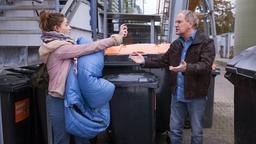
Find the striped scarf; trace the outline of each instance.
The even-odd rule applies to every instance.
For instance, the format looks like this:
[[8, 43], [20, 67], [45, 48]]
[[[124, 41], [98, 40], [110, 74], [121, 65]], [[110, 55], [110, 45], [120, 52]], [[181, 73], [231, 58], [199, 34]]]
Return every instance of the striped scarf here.
[[74, 44], [74, 40], [67, 36], [56, 32], [50, 31], [52, 32], [43, 32], [41, 38], [41, 39], [43, 42], [39, 49], [39, 54], [40, 58], [44, 64], [45, 62], [46, 64], [49, 54], [54, 51], [58, 48], [63, 45], [69, 44], [70, 45]]
[[49, 31], [51, 32], [43, 32], [41, 36], [41, 40], [45, 43], [47, 43], [51, 42], [55, 40], [59, 40], [69, 42], [72, 44], [74, 44], [74, 40], [68, 36], [54, 31]]

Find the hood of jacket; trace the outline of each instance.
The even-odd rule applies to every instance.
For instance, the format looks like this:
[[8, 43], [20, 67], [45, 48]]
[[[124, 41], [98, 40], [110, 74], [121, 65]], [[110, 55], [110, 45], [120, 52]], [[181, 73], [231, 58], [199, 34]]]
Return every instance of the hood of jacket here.
[[46, 63], [48, 58], [49, 54], [54, 51], [58, 48], [64, 45], [72, 45], [72, 43], [62, 40], [54, 40], [48, 43], [42, 43], [42, 44], [39, 49], [39, 53], [40, 59], [43, 63]]

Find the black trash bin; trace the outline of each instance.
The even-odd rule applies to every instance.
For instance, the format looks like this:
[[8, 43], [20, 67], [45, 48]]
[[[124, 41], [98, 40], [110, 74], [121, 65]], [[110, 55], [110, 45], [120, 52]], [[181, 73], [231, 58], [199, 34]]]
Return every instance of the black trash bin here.
[[155, 90], [157, 95], [156, 100], [156, 125], [157, 135], [161, 135], [165, 131], [169, 130], [170, 106], [171, 99], [170, 94], [171, 94], [170, 83], [170, 77], [169, 70], [164, 68], [143, 68], [137, 64], [136, 64], [129, 59], [129, 54], [137, 53], [141, 53], [144, 57], [151, 58], [159, 58], [168, 50], [169, 46], [169, 44], [162, 44], [158, 45], [152, 44], [146, 45], [148, 44], [133, 44], [135, 45], [130, 45], [120, 46], [124, 48], [122, 48], [118, 50], [113, 53], [107, 51], [105, 55], [105, 63], [104, 72], [103, 70], [104, 75], [115, 74], [117, 74], [129, 71], [135, 71], [133, 72], [141, 71], [153, 73], [154, 75], [158, 77], [159, 87]]
[[[207, 96], [207, 100], [204, 114], [203, 119], [203, 128], [210, 128], [212, 127], [213, 115], [214, 101], [214, 97], [215, 81], [215, 77], [220, 74], [220, 69], [218, 68], [214, 68], [212, 71], [212, 75], [210, 83], [208, 90]], [[185, 126], [183, 127], [187, 128], [191, 128], [190, 121], [188, 117], [188, 113], [185, 121]]]
[[[48, 122], [46, 108], [46, 99], [48, 86], [48, 82], [46, 79], [47, 76], [42, 74], [44, 72], [43, 69], [43, 65], [33, 65], [31, 66], [14, 68], [10, 69], [6, 69], [6, 71], [11, 73], [14, 74], [23, 75], [27, 78], [29, 78], [29, 82], [32, 89], [31, 88], [32, 95], [30, 99], [30, 103], [31, 111], [30, 109], [31, 115], [31, 119], [32, 135], [31, 139], [33, 143], [42, 144], [48, 144], [52, 143], [52, 135], [50, 127], [48, 126]], [[44, 78], [38, 76], [38, 74], [40, 74], [44, 76]]]
[[34, 128], [34, 139], [37, 144], [50, 144], [53, 142], [52, 135], [52, 130], [49, 124], [47, 116], [46, 107], [46, 97], [48, 93], [47, 89], [49, 88], [45, 87], [37, 87], [33, 86], [33, 97], [32, 99], [34, 103], [33, 104], [33, 108], [34, 108], [33, 112], [34, 116], [33, 118]]
[[30, 101], [31, 103], [32, 90], [29, 84], [29, 78], [23, 75], [15, 74], [10, 75], [6, 74], [0, 76], [0, 144], [32, 144], [32, 129], [31, 106]]
[[255, 64], [256, 58], [256, 45], [243, 51], [227, 63], [225, 76], [234, 86], [234, 118], [235, 144], [252, 144], [256, 143], [256, 106], [256, 62]]
[[116, 85], [115, 92], [110, 104], [111, 112], [111, 121], [112, 139], [114, 144], [155, 144], [155, 117], [156, 101], [155, 103], [156, 95], [155, 90], [158, 86], [158, 82], [157, 77], [150, 73], [122, 73], [118, 74], [113, 74], [103, 77]]
[[208, 90], [207, 96], [208, 100], [207, 99], [205, 111], [203, 119], [203, 127], [206, 128], [210, 128], [212, 127], [213, 113], [214, 101], [214, 97], [215, 81], [215, 77], [220, 74], [220, 69], [216, 68], [217, 69], [212, 70], [212, 75], [210, 83]]

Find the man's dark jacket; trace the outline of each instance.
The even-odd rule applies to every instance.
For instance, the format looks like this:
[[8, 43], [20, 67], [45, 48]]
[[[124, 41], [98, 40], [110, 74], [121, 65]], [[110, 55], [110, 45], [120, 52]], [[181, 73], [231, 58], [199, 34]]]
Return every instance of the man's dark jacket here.
[[[207, 96], [209, 84], [210, 84], [211, 74], [212, 69], [211, 67], [213, 63], [215, 56], [215, 51], [214, 44], [213, 40], [198, 31], [197, 32], [194, 39], [191, 45], [188, 49], [186, 54], [185, 61], [187, 64], [186, 71], [182, 73], [184, 74], [184, 94], [185, 98], [190, 99], [198, 98], [200, 97]], [[146, 59], [144, 67], [156, 68], [165, 67], [169, 69], [169, 66], [178, 66], [180, 62], [182, 50], [183, 48], [182, 43], [177, 38], [170, 46], [168, 50], [161, 58], [157, 59]], [[175, 92], [177, 80], [177, 73], [170, 71], [171, 87], [172, 92]]]

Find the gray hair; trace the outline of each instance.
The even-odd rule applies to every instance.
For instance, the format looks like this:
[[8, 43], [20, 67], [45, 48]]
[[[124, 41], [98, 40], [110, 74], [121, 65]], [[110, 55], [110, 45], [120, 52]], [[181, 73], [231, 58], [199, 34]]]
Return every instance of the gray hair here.
[[189, 10], [184, 10], [179, 13], [183, 14], [185, 16], [185, 20], [188, 22], [191, 22], [192, 23], [194, 28], [197, 28], [199, 23], [199, 20], [196, 14], [193, 12]]

